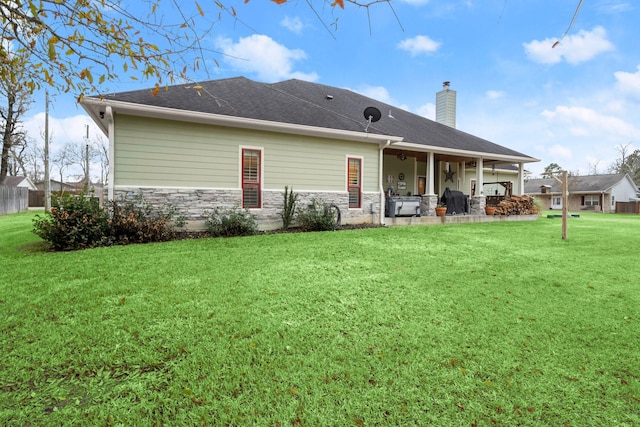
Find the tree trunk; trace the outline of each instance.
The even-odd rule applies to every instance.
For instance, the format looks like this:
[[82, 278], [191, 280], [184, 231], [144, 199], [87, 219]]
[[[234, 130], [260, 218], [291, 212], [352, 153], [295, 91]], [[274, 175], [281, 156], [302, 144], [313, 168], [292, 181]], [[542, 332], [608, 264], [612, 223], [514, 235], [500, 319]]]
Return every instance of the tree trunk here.
[[0, 166], [0, 181], [4, 179], [7, 176], [8, 170], [9, 152], [13, 144], [13, 135], [16, 123], [15, 113], [14, 109], [16, 98], [15, 94], [9, 90], [7, 94], [7, 109], [2, 115], [5, 122], [2, 144], [2, 154]]

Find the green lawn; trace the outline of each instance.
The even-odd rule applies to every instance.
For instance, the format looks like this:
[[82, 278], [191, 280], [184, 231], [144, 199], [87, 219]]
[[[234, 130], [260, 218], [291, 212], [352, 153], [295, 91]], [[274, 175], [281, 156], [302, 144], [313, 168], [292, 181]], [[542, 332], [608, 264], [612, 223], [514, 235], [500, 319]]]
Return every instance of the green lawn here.
[[0, 216], [0, 425], [194, 425], [325, 426], [426, 425], [585, 426], [640, 425], [640, 216], [586, 214], [569, 220], [568, 241], [561, 240], [561, 220], [542, 217], [539, 221], [377, 229], [182, 241], [57, 253], [44, 252], [31, 230], [32, 214]]

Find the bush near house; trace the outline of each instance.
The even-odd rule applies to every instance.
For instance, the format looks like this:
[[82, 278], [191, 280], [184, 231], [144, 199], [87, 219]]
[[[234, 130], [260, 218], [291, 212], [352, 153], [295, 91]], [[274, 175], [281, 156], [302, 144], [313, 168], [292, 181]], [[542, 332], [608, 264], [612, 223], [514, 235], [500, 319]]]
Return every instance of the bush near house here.
[[225, 209], [217, 208], [210, 212], [206, 212], [207, 219], [205, 221], [207, 232], [214, 237], [229, 237], [255, 235], [258, 232], [257, 219], [255, 215], [251, 214], [249, 210], [237, 208], [231, 209]]
[[44, 216], [37, 215], [33, 222], [33, 231], [49, 244], [50, 249], [57, 251], [77, 250], [95, 247], [136, 243], [146, 243], [172, 240], [176, 234], [176, 230], [184, 225], [184, 221], [175, 208], [168, 205], [165, 209], [155, 209], [139, 195], [127, 200], [122, 199], [108, 202], [104, 207], [100, 206], [97, 199], [89, 197], [84, 192], [78, 195], [66, 194], [58, 196], [53, 194], [51, 211], [44, 214]]
[[111, 201], [106, 204], [110, 217], [110, 238], [113, 244], [146, 243], [168, 241], [175, 238], [177, 229], [182, 228], [185, 223], [177, 208], [169, 204], [163, 209], [157, 209], [144, 200], [140, 193], [132, 198]]
[[37, 215], [33, 222], [34, 232], [49, 244], [51, 249], [55, 251], [74, 250], [106, 245], [109, 239], [109, 217], [107, 211], [103, 209], [95, 199], [87, 198], [83, 192], [78, 196], [68, 194], [52, 195], [52, 206], [49, 212], [45, 213], [44, 217]]
[[333, 209], [330, 209], [326, 202], [321, 199], [317, 199], [313, 198], [308, 206], [304, 207], [299, 207], [297, 213], [297, 220], [303, 231], [325, 231], [334, 230], [339, 226]]

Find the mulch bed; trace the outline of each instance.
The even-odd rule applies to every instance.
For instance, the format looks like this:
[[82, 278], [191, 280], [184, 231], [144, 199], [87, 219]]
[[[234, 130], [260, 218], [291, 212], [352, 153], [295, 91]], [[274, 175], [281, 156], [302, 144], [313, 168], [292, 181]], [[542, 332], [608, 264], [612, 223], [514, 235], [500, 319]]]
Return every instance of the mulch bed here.
[[[205, 231], [185, 231], [181, 232], [177, 232], [174, 240], [198, 239], [212, 237]], [[383, 225], [369, 224], [363, 223], [365, 224], [350, 224], [342, 225], [336, 229], [336, 231], [365, 229], [374, 228], [379, 228], [384, 227]], [[273, 230], [259, 231], [258, 235], [262, 234], [266, 235], [271, 234], [296, 233], [310, 232], [298, 227], [291, 227], [286, 230], [281, 229]]]

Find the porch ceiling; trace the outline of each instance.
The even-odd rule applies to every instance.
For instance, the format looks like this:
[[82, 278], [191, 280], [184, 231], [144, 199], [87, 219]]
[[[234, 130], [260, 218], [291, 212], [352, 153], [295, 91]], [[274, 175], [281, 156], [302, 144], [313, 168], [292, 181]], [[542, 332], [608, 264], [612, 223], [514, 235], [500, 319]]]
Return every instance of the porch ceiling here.
[[[464, 163], [470, 167], [475, 167], [477, 157], [450, 154], [434, 153], [434, 159], [436, 162], [441, 161], [456, 163]], [[383, 151], [385, 155], [400, 156], [405, 156], [408, 158], [417, 158], [417, 160], [426, 162], [427, 160], [428, 153], [424, 152], [394, 148], [387, 148]], [[517, 163], [516, 161], [510, 162], [502, 160], [493, 159], [488, 155], [487, 157], [483, 157], [483, 163], [485, 167], [493, 165], [508, 165]]]

